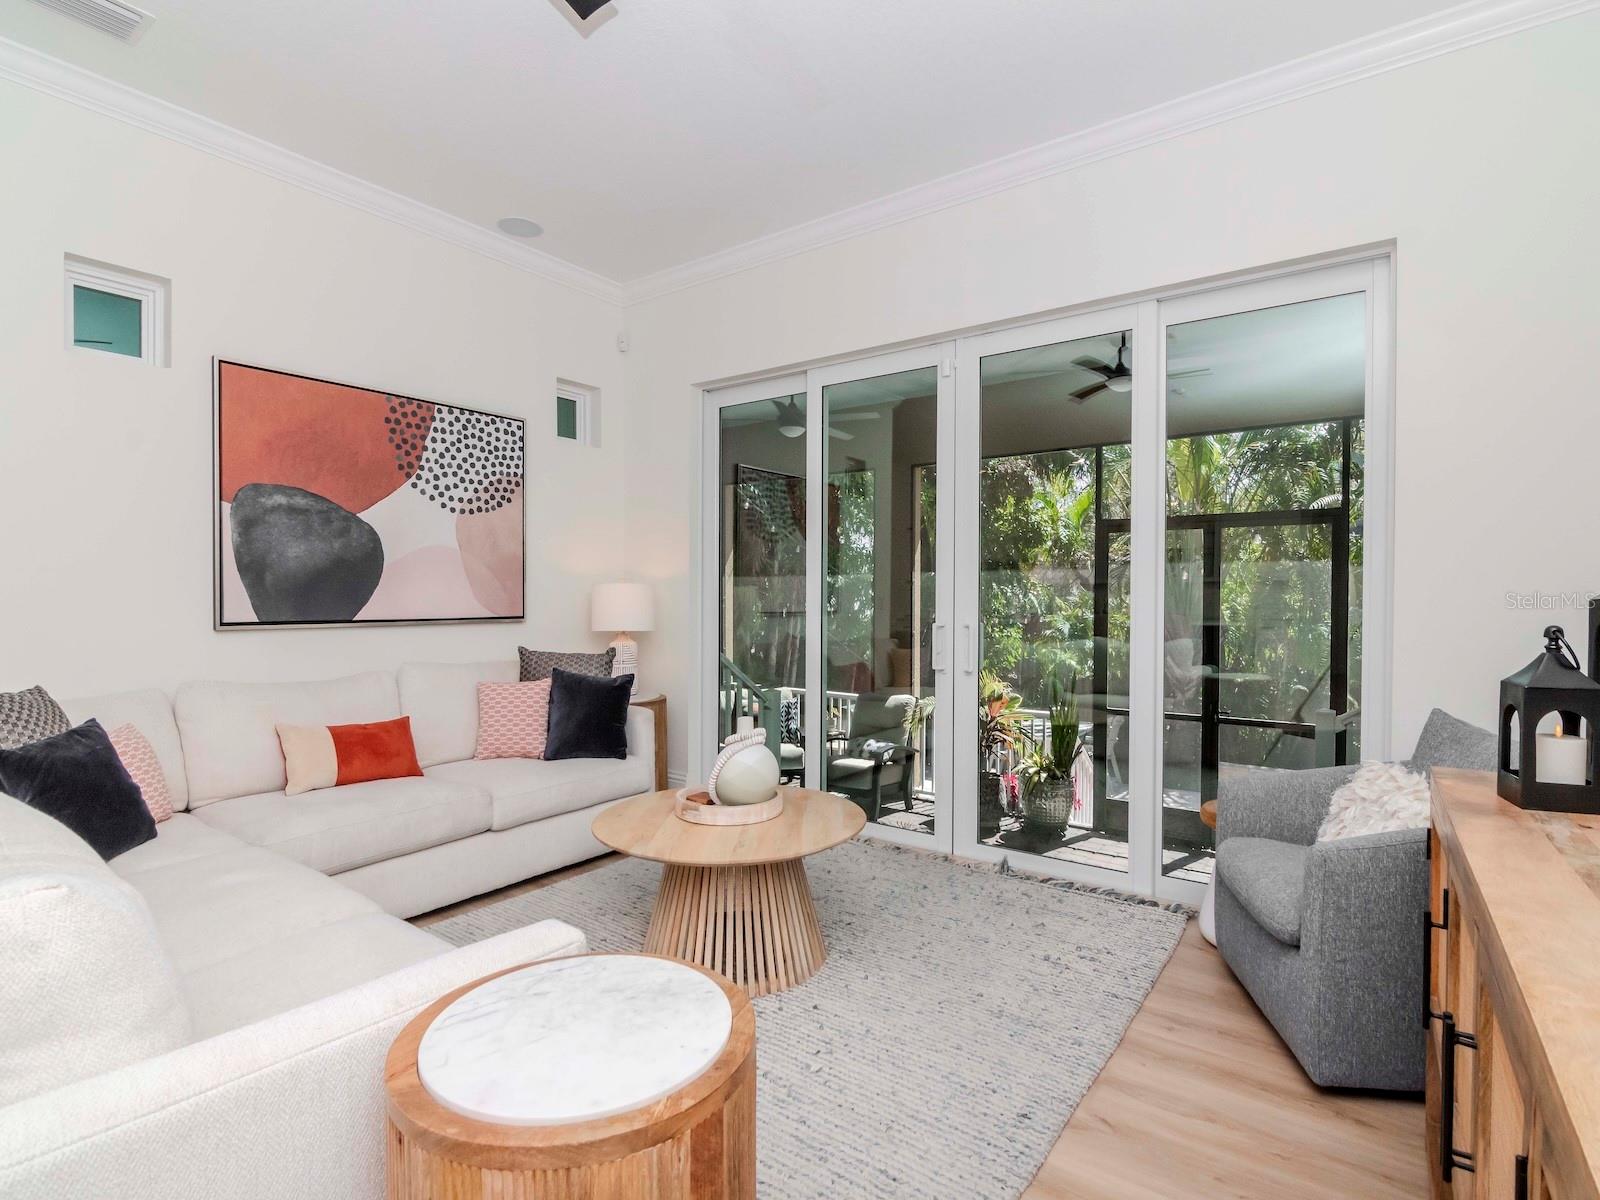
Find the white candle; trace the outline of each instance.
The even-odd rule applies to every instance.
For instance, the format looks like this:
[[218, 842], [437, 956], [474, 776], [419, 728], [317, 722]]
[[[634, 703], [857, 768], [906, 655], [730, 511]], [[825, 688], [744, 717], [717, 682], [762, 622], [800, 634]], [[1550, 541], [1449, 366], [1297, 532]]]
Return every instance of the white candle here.
[[1589, 739], [1581, 736], [1564, 736], [1558, 724], [1554, 733], [1536, 735], [1536, 750], [1535, 778], [1537, 782], [1577, 785], [1584, 785], [1587, 781], [1587, 770], [1589, 754]]

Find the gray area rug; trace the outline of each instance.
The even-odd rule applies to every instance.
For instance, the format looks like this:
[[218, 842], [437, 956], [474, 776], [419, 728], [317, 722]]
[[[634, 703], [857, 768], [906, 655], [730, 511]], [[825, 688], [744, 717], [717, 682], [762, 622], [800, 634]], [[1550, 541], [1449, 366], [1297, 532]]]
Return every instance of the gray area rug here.
[[[1114, 1049], [1180, 938], [1187, 912], [1112, 894], [1034, 879], [876, 843], [855, 841], [806, 860], [830, 957], [816, 976], [797, 988], [755, 1001], [757, 1020], [759, 1190], [763, 1200], [914, 1198], [932, 1200], [984, 1200], [1015, 1197], [1028, 1185], [1073, 1110]], [[558, 917], [584, 930], [595, 950], [640, 949], [661, 870], [656, 863], [624, 859], [580, 876], [435, 923], [430, 931], [459, 946], [547, 917]]]

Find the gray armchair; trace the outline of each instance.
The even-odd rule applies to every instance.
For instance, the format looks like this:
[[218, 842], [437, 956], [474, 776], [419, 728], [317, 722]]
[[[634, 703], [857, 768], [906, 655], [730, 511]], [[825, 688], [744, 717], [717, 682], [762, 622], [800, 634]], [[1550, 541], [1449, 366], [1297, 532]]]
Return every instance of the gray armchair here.
[[[1315, 843], [1333, 791], [1359, 768], [1355, 765], [1293, 772], [1262, 771], [1228, 781], [1218, 799], [1215, 917], [1218, 948], [1232, 970], [1286, 1042], [1312, 1080], [1319, 1085], [1413, 1091], [1423, 1088], [1422, 949], [1418, 923], [1427, 899], [1426, 829], [1416, 829]], [[1495, 735], [1434, 709], [1407, 766], [1421, 774], [1435, 766], [1492, 769], [1496, 758]]]

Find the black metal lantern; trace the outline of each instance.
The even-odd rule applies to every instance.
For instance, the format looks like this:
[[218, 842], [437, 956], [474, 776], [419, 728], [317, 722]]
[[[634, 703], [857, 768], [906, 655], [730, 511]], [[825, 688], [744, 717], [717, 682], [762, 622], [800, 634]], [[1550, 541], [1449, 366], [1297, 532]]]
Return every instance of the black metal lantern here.
[[[1552, 625], [1545, 629], [1546, 646], [1537, 658], [1501, 683], [1500, 696], [1498, 795], [1525, 809], [1568, 812], [1600, 813], [1600, 774], [1597, 770], [1595, 730], [1600, 729], [1600, 684], [1583, 673], [1561, 627]], [[1511, 766], [1511, 719], [1518, 718], [1518, 769]], [[1558, 714], [1560, 724], [1555, 734], [1540, 734], [1540, 720], [1552, 713]]]

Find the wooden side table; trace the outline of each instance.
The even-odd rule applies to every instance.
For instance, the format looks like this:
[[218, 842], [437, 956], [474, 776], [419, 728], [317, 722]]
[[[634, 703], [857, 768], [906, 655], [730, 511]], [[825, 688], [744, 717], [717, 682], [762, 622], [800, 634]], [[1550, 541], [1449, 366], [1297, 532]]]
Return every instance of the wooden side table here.
[[655, 731], [655, 789], [659, 791], [668, 788], [668, 717], [666, 697], [662, 694], [651, 696], [634, 697], [630, 702], [634, 706], [650, 709], [654, 717]]
[[388, 1099], [387, 1194], [390, 1200], [482, 1200], [486, 1198], [582, 1197], [586, 1200], [755, 1200], [755, 1016], [742, 991], [704, 969], [657, 956], [598, 954], [551, 960], [497, 973], [445, 995], [408, 1023], [391, 1047], [384, 1072]]

